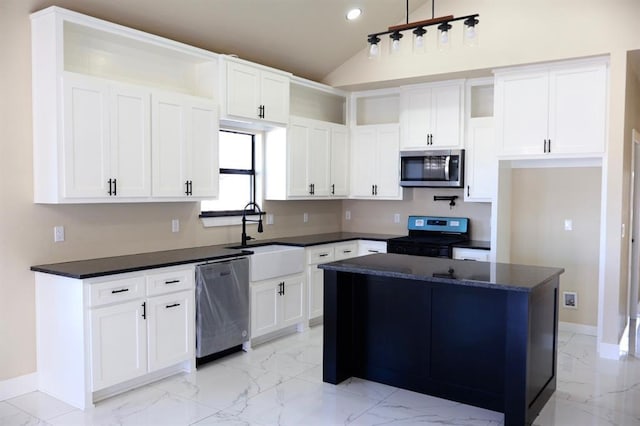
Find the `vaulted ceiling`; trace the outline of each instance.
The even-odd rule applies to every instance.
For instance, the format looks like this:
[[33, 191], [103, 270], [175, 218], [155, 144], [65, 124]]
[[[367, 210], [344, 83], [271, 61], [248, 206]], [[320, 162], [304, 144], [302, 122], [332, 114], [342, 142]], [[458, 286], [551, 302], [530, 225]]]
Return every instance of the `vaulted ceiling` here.
[[[235, 54], [244, 59], [291, 72], [302, 77], [318, 81], [361, 49], [366, 49], [366, 34], [383, 30], [389, 26], [406, 20], [406, 0], [50, 0], [8, 0], [18, 1], [32, 12], [51, 5], [55, 5], [219, 53]], [[350, 22], [345, 19], [345, 13], [353, 7], [360, 7], [364, 12], [357, 21]], [[428, 0], [410, 0], [409, 5], [410, 12], [425, 4]]]

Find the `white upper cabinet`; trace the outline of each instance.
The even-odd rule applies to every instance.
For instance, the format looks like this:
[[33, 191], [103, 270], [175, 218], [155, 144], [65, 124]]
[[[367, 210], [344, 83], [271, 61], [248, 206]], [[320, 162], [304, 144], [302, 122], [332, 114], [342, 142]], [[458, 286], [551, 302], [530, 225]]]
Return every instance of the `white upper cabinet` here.
[[153, 97], [153, 136], [152, 140], [153, 152], [153, 184], [152, 193], [154, 197], [200, 197], [215, 198], [218, 194], [218, 133], [217, 108], [215, 104], [172, 93], [155, 93]]
[[300, 117], [292, 116], [287, 129], [276, 129], [267, 134], [265, 151], [265, 198], [275, 200], [288, 199], [346, 197], [348, 190], [348, 171], [347, 167], [349, 144], [346, 126]]
[[289, 122], [290, 74], [243, 61], [226, 58], [226, 84], [223, 90], [226, 96], [226, 109], [224, 113], [232, 119], [237, 118], [247, 119], [256, 122], [268, 122], [278, 124], [285, 124]]
[[499, 155], [509, 157], [599, 155], [604, 154], [607, 103], [608, 63], [602, 59], [567, 62], [550, 65], [506, 70], [496, 72], [495, 89], [496, 135]]
[[112, 83], [102, 79], [70, 73], [65, 73], [63, 80], [63, 115], [65, 124], [63, 141], [64, 163], [64, 175], [62, 193], [65, 198], [75, 198], [118, 199], [130, 197], [144, 197], [150, 195], [150, 96], [149, 91], [139, 87]]
[[[209, 198], [217, 195], [217, 166], [217, 133], [214, 140], [211, 131], [217, 131], [218, 116], [214, 101], [217, 93], [218, 58], [215, 54], [53, 6], [32, 14], [32, 58], [34, 153], [34, 202], [41, 203], [144, 202], [157, 200], [156, 195], [163, 201], [183, 201], [196, 197]], [[193, 159], [189, 164], [181, 165], [184, 180], [189, 182], [189, 190], [165, 192], [166, 182], [151, 182], [155, 178], [166, 178], [156, 170], [152, 173], [152, 158], [165, 155], [169, 150], [178, 155], [172, 161]], [[151, 100], [170, 92], [186, 108], [179, 125], [170, 117], [168, 123], [153, 121], [158, 118], [157, 104]], [[174, 164], [170, 167], [162, 164], [168, 179], [174, 177], [179, 167]], [[161, 130], [175, 136], [179, 131], [187, 134], [175, 138], [157, 134]], [[166, 118], [168, 107], [161, 114]], [[199, 110], [196, 104], [207, 106]]]
[[463, 111], [464, 81], [457, 80], [438, 83], [406, 86], [401, 88], [401, 104], [400, 119], [402, 127], [400, 149], [405, 150], [416, 150], [450, 148], [462, 148]]
[[399, 184], [399, 129], [397, 124], [378, 124], [374, 125], [358, 126], [353, 130], [351, 164], [351, 197], [370, 199], [402, 199], [403, 192]]

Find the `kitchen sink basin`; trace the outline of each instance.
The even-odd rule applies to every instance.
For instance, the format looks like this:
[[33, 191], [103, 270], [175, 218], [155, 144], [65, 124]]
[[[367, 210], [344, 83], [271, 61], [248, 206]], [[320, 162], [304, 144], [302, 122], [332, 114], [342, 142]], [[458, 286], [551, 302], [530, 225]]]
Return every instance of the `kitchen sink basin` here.
[[232, 247], [254, 252], [249, 258], [250, 264], [250, 281], [254, 282], [277, 277], [299, 273], [304, 270], [305, 253], [304, 248], [284, 245], [272, 245], [240, 247]]

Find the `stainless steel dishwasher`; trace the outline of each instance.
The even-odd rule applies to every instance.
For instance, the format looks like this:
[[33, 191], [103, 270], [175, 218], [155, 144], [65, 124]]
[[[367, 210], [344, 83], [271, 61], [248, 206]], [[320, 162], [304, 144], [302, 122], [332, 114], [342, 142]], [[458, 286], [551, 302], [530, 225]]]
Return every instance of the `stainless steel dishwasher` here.
[[196, 361], [197, 365], [241, 349], [241, 344], [249, 340], [249, 260], [245, 257], [202, 264], [196, 266]]

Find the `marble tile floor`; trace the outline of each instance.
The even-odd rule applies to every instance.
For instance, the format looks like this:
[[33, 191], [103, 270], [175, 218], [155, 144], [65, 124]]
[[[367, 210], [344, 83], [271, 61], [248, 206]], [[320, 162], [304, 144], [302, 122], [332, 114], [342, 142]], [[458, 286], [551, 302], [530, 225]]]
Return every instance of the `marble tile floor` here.
[[[465, 425], [502, 425], [503, 414], [355, 378], [334, 387], [321, 381], [322, 327], [318, 326], [256, 347], [250, 353], [237, 353], [201, 367], [194, 373], [177, 375], [136, 390], [100, 402], [93, 408], [82, 412], [42, 393], [35, 392], [0, 402], [0, 425], [230, 425]], [[617, 361], [599, 359], [596, 354], [596, 339], [590, 336], [561, 332], [559, 342], [558, 373], [558, 389], [534, 422], [540, 426], [563, 425], [640, 425], [640, 359], [628, 355]]]

